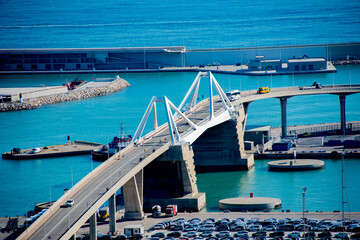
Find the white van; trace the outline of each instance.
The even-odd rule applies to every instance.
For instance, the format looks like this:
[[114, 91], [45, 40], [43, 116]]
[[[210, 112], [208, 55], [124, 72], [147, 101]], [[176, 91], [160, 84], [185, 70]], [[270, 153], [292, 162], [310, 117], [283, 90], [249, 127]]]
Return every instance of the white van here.
[[232, 91], [226, 93], [226, 94], [228, 98], [230, 101], [234, 101], [240, 99], [241, 95], [240, 96], [240, 91], [238, 90], [234, 90]]

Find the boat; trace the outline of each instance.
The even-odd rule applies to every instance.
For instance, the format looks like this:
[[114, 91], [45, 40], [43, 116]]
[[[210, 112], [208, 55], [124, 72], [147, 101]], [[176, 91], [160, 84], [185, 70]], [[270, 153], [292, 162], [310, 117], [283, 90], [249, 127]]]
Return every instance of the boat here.
[[68, 88], [68, 90], [73, 90], [82, 85], [86, 83], [86, 81], [81, 79], [76, 78], [76, 79], [66, 84]]
[[115, 136], [111, 142], [106, 145], [102, 145], [101, 147], [97, 149], [92, 151], [91, 155], [93, 160], [104, 161], [106, 160], [130, 144], [132, 140], [132, 136], [131, 135], [127, 135], [127, 137], [123, 132], [123, 128], [121, 124], [121, 131], [120, 138]]

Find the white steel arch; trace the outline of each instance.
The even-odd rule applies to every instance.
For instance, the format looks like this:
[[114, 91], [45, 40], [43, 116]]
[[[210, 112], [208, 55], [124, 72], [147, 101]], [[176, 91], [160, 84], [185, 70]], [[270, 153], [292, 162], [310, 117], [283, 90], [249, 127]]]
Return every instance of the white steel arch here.
[[[171, 138], [171, 145], [178, 144], [183, 140], [191, 143], [207, 129], [231, 118], [234, 108], [230, 101], [210, 71], [208, 72], [199, 72], [187, 93], [178, 108], [165, 96], [160, 97], [154, 96], [151, 100], [136, 131], [131, 143], [135, 144], [141, 141], [143, 132], [151, 112], [153, 112], [154, 130], [158, 129], [157, 116], [157, 111], [156, 102], [164, 102], [165, 112]], [[206, 126], [198, 126], [192, 121], [186, 117], [186, 113], [194, 109], [197, 104], [197, 98], [201, 78], [208, 78], [209, 90], [209, 99], [210, 103], [209, 120], [206, 124]], [[193, 129], [195, 134], [191, 134], [182, 139], [176, 126], [176, 122], [179, 118], [183, 118]], [[214, 96], [213, 87], [218, 94], [223, 106], [223, 113], [215, 118], [214, 111]], [[191, 98], [188, 107], [183, 111], [180, 110], [186, 102], [191, 94]], [[171, 113], [174, 109], [175, 114]]]

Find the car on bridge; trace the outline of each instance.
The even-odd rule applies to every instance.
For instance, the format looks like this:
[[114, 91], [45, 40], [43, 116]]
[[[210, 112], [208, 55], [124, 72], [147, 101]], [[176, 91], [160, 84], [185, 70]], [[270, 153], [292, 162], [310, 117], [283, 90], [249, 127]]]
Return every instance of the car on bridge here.
[[234, 101], [240, 99], [241, 97], [240, 91], [238, 90], [232, 90], [234, 91], [227, 92], [226, 95], [230, 101]]
[[261, 87], [259, 88], [257, 93], [260, 94], [270, 93], [269, 92], [269, 87]]
[[67, 200], [67, 202], [65, 204], [66, 207], [72, 207], [74, 204], [74, 200], [72, 199], [71, 199]]

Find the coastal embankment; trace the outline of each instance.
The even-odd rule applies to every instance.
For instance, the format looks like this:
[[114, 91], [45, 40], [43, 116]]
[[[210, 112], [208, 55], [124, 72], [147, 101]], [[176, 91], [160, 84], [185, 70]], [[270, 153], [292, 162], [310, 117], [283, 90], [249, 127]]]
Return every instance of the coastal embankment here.
[[44, 105], [70, 101], [72, 101], [84, 99], [112, 94], [121, 90], [131, 85], [125, 80], [120, 78], [116, 78], [115, 80], [110, 82], [107, 84], [102, 84], [99, 86], [83, 87], [79, 89], [74, 90], [63, 93], [54, 94], [46, 96], [41, 96], [23, 100], [24, 101], [10, 102], [0, 103], [0, 112], [34, 109]]

